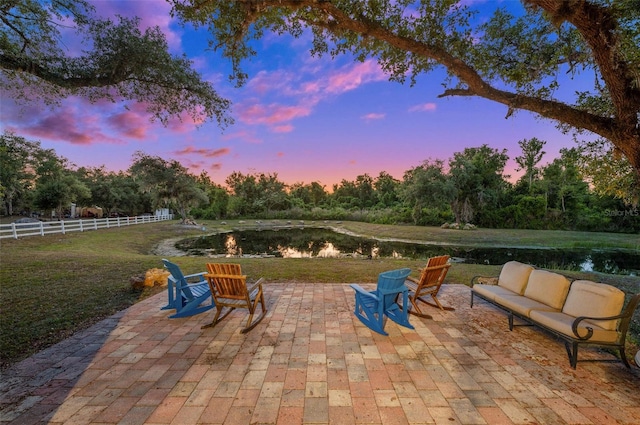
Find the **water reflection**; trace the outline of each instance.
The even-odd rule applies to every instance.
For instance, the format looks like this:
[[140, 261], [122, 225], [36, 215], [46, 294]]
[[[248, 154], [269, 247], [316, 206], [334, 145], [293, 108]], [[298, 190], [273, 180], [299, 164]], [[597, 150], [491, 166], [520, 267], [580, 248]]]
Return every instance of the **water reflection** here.
[[319, 250], [317, 255], [318, 257], [329, 258], [339, 257], [341, 254], [340, 250], [335, 247], [332, 243], [328, 242], [326, 242], [323, 247]]
[[238, 248], [236, 240], [234, 235], [232, 234], [228, 234], [226, 238], [225, 245], [227, 256], [235, 256], [242, 255], [242, 250]]
[[594, 250], [525, 249], [511, 248], [476, 248], [415, 244], [396, 242], [380, 241], [337, 233], [327, 229], [305, 228], [306, 229], [268, 230], [250, 230], [219, 234], [184, 240], [179, 242], [176, 247], [191, 254], [212, 257], [266, 256], [289, 258], [329, 258], [344, 257], [367, 258], [403, 258], [424, 259], [436, 255], [448, 254], [457, 261], [478, 264], [488, 264], [499, 265], [511, 260], [516, 260], [542, 267], [601, 272], [611, 274], [627, 274], [640, 275], [640, 251]]

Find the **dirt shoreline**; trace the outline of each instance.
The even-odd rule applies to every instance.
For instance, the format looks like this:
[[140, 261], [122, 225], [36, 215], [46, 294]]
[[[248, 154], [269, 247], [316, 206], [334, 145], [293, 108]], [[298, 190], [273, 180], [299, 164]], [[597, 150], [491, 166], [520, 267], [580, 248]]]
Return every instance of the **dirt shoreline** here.
[[175, 248], [175, 243], [185, 238], [184, 236], [182, 237], [173, 238], [162, 241], [151, 250], [151, 254], [156, 255], [163, 257], [174, 257], [187, 256], [187, 252]]

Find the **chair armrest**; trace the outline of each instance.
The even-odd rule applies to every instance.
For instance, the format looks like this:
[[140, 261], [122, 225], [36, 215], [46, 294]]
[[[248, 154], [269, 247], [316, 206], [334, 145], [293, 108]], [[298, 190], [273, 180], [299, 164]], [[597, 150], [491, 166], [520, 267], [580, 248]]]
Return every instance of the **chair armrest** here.
[[446, 269], [450, 268], [452, 264], [450, 263], [447, 263], [443, 264], [434, 266], [426, 267], [420, 270], [422, 272], [441, 269], [446, 268]]
[[184, 275], [186, 281], [187, 280], [191, 278], [198, 278], [199, 276], [199, 281], [204, 281], [204, 277], [203, 276], [207, 273], [205, 272], [201, 272], [197, 273], [188, 275]]
[[204, 273], [204, 277], [209, 278], [224, 278], [237, 279], [241, 279], [246, 280], [247, 276], [246, 275], [228, 274], [220, 274]]
[[[256, 288], [261, 287], [264, 280], [261, 276], [255, 283], [254, 283], [249, 286], [248, 286], [247, 290], [249, 293], [253, 292]], [[245, 277], [246, 279], [246, 276]]]
[[364, 296], [369, 297], [375, 300], [379, 300], [379, 299], [376, 295], [372, 294], [368, 291], [367, 291], [359, 285], [357, 284], [351, 284], [350, 286], [358, 293]]

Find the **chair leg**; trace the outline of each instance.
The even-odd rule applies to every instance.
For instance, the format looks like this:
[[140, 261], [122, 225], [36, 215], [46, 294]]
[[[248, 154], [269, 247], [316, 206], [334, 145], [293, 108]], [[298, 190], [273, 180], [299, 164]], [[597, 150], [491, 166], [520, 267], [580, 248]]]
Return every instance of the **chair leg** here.
[[210, 328], [215, 326], [234, 310], [234, 308], [228, 308], [228, 310], [221, 316], [222, 311], [224, 307], [216, 305], [216, 313], [212, 322], [208, 324], [202, 326], [201, 329]]
[[362, 323], [370, 329], [385, 336], [389, 335], [384, 330], [386, 319], [382, 309], [382, 303], [371, 303], [366, 300], [361, 299], [357, 294], [356, 297], [354, 314]]
[[410, 301], [412, 305], [413, 308], [409, 309], [409, 313], [423, 318], [429, 319], [433, 319], [433, 317], [432, 316], [422, 312], [418, 305], [418, 304], [414, 298], [411, 298]]
[[442, 306], [438, 299], [437, 299], [435, 294], [430, 294], [430, 295], [434, 301], [433, 303], [428, 301], [421, 297], [417, 298], [420, 300], [426, 304], [427, 304], [433, 307], [436, 307], [444, 311], [454, 311], [455, 309], [451, 307], [448, 307]]
[[436, 294], [431, 294], [431, 296], [439, 308], [444, 311], [454, 311], [456, 310], [452, 307], [447, 306], [443, 306], [439, 301], [436, 296]]
[[[246, 325], [241, 331], [243, 334], [248, 332], [254, 328], [258, 324], [263, 320], [267, 312], [264, 301], [264, 297], [262, 293], [259, 294], [261, 295], [256, 298], [250, 309], [249, 314]], [[262, 310], [261, 314], [253, 321], [253, 317], [258, 306], [258, 303], [260, 303]]]

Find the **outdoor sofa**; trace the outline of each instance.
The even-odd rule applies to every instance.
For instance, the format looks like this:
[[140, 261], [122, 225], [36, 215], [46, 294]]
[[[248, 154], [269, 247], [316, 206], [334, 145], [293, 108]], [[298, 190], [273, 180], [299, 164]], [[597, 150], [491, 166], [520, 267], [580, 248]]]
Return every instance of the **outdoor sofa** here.
[[571, 367], [575, 369], [578, 361], [578, 348], [580, 344], [604, 346], [616, 348], [620, 351], [620, 359], [626, 366], [630, 367], [625, 354], [626, 335], [634, 312], [640, 301], [640, 294], [633, 295], [625, 308], [625, 293], [614, 286], [587, 280], [571, 280], [565, 276], [515, 261], [505, 263], [498, 278], [490, 278], [475, 276], [471, 281], [471, 308], [474, 303], [474, 297], [479, 297], [499, 307], [508, 313], [509, 330], [513, 330], [515, 317], [522, 319], [526, 325], [535, 325], [555, 335], [564, 341]]

